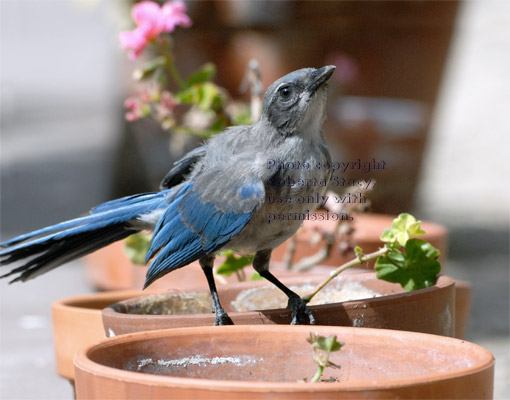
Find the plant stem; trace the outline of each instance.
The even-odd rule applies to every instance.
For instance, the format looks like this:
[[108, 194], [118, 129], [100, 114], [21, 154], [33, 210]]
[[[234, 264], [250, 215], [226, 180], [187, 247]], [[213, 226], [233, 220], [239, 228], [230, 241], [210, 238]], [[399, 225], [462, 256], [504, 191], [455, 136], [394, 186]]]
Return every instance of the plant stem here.
[[172, 54], [172, 43], [170, 38], [166, 38], [162, 36], [158, 42], [156, 42], [160, 47], [161, 51], [161, 55], [166, 59], [165, 67], [166, 67], [170, 75], [175, 82], [181, 91], [185, 87], [185, 83], [177, 69], [175, 65], [174, 60]]
[[315, 288], [313, 292], [301, 298], [305, 304], [311, 301], [312, 298], [321, 290], [332, 280], [342, 272], [350, 268], [364, 263], [372, 260], [380, 256], [385, 255], [388, 249], [385, 245], [384, 247], [372, 253], [366, 255], [362, 255], [344, 264], [334, 271], [330, 273], [330, 275], [324, 282], [320, 284]]
[[311, 380], [311, 382], [317, 382], [319, 381], [324, 369], [324, 366], [320, 364], [319, 364], [316, 372], [314, 376]]
[[173, 79], [176, 83], [178, 85], [179, 89], [183, 89], [185, 87], [185, 83], [174, 64], [172, 57], [169, 55], [166, 57], [167, 61], [166, 65]]

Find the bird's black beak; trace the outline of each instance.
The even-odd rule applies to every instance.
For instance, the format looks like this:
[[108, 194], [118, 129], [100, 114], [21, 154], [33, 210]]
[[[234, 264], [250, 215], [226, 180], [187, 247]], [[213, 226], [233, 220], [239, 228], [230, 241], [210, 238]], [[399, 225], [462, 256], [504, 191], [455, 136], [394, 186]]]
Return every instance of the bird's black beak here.
[[325, 66], [316, 70], [312, 72], [311, 77], [311, 82], [307, 89], [311, 94], [315, 93], [318, 89], [330, 79], [336, 67], [332, 65], [328, 65], [330, 66]]

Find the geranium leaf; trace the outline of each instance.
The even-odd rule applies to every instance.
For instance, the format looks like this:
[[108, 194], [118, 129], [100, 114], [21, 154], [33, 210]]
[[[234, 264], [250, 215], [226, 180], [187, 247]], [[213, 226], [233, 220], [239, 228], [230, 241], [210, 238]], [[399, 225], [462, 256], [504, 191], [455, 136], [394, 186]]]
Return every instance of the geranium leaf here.
[[216, 73], [216, 66], [212, 63], [206, 63], [194, 72], [187, 78], [186, 82], [186, 86], [188, 87], [210, 81], [213, 79]]
[[145, 258], [150, 245], [151, 237], [152, 235], [142, 232], [138, 232], [138, 233], [131, 235], [124, 240], [124, 250], [126, 255], [134, 264], [141, 265], [145, 265]]
[[249, 265], [253, 262], [253, 256], [236, 256], [234, 252], [230, 251], [221, 252], [226, 258], [224, 262], [219, 266], [216, 272], [219, 274], [229, 276], [239, 270], [240, 270]]
[[394, 249], [389, 250], [385, 256], [379, 257], [375, 265], [377, 277], [384, 280], [395, 283], [400, 283], [406, 291], [410, 291], [420, 289], [434, 285], [441, 268], [440, 264], [437, 260], [440, 254], [438, 250], [428, 243], [420, 239], [409, 239], [406, 244], [404, 253]]

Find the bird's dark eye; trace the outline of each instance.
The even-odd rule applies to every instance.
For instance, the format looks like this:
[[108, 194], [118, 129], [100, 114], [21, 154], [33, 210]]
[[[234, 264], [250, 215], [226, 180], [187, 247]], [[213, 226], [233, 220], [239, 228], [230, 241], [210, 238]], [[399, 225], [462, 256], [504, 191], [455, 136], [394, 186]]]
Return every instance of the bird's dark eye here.
[[289, 98], [292, 92], [291, 88], [288, 86], [284, 86], [278, 90], [282, 98], [287, 99]]

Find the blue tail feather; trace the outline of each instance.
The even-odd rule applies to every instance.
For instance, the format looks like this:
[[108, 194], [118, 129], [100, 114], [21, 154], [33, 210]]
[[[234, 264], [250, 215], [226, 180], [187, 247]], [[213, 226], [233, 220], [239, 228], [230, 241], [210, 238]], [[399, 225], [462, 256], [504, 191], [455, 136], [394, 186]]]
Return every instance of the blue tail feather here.
[[83, 256], [130, 235], [139, 230], [133, 227], [132, 222], [142, 215], [166, 206], [165, 198], [168, 191], [160, 192], [131, 196], [105, 203], [94, 208], [90, 215], [61, 223], [25, 234], [6, 241], [0, 244], [5, 249], [0, 252], [0, 264], [3, 265], [22, 260], [27, 260], [23, 265], [12, 270], [0, 278], [20, 274], [13, 281], [25, 281], [59, 266], [65, 263]]

